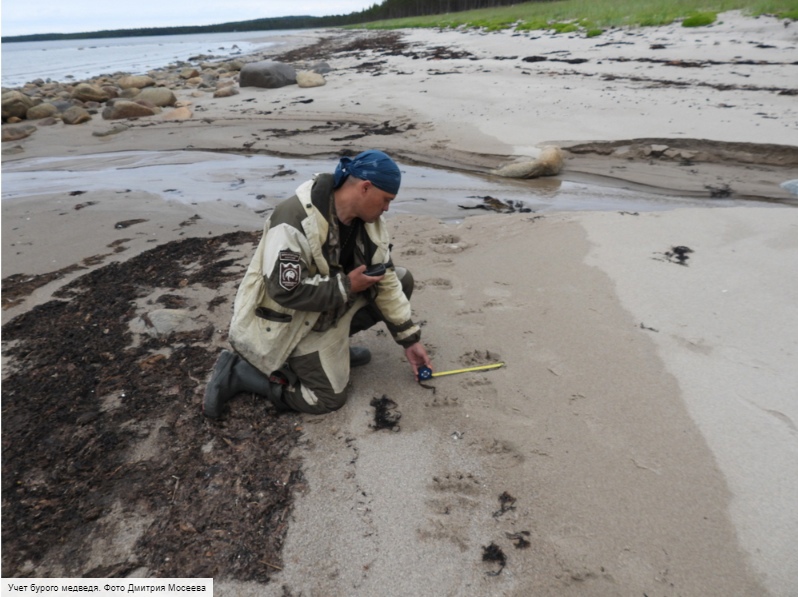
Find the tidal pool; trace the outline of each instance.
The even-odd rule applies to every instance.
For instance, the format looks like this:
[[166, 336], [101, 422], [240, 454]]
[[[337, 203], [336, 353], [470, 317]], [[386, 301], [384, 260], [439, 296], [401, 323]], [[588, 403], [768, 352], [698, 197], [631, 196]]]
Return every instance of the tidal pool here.
[[[6, 201], [53, 193], [142, 191], [161, 196], [164, 200], [193, 204], [221, 201], [261, 210], [272, 208], [280, 201], [292, 195], [297, 186], [317, 172], [333, 172], [338, 158], [320, 159], [281, 158], [272, 156], [190, 151], [131, 151], [68, 157], [31, 158], [6, 162], [3, 166], [2, 199]], [[400, 164], [403, 175], [401, 191], [391, 206], [390, 213], [427, 215], [450, 221], [485, 212], [481, 209], [468, 209], [482, 204], [485, 197], [492, 197], [521, 210], [535, 212], [570, 211], [652, 211], [694, 206], [762, 205], [754, 202], [659, 195], [638, 190], [563, 181], [555, 177], [523, 181]]]

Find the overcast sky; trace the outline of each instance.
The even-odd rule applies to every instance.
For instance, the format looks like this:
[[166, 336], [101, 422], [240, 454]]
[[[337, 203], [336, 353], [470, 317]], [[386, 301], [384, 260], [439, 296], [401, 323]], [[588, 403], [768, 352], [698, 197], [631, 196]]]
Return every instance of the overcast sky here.
[[205, 25], [270, 17], [302, 15], [322, 16], [338, 14], [346, 14], [380, 4], [382, 0], [190, 0], [138, 0], [134, 2], [118, 2], [114, 0], [51, 0], [39, 3], [28, 0], [2, 0], [0, 19], [2, 23], [2, 36], [10, 36], [40, 33], [66, 33], [131, 28], [191, 25]]

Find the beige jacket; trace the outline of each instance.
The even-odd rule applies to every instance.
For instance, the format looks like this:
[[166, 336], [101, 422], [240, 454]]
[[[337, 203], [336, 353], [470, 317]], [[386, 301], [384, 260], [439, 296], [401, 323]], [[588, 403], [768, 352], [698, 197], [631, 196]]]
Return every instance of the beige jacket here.
[[[325, 257], [323, 248], [329, 233], [326, 204], [331, 196], [332, 188], [330, 175], [318, 175], [297, 189], [295, 196], [281, 204], [266, 222], [260, 242], [237, 293], [229, 334], [230, 343], [239, 354], [267, 375], [282, 366], [300, 342], [314, 327], [322, 312], [354, 303], [346, 274], [331, 265]], [[396, 342], [407, 347], [420, 339], [420, 329], [411, 321], [411, 309], [394, 269], [389, 270], [368, 296], [382, 314]], [[376, 223], [364, 224], [362, 238], [357, 239], [366, 264], [390, 262], [390, 240], [385, 221], [381, 218]], [[276, 286], [280, 276], [280, 256], [286, 253], [299, 256], [301, 282], [289, 292]], [[301, 303], [302, 309], [292, 308], [292, 302]], [[279, 303], [272, 295], [280, 296]]]

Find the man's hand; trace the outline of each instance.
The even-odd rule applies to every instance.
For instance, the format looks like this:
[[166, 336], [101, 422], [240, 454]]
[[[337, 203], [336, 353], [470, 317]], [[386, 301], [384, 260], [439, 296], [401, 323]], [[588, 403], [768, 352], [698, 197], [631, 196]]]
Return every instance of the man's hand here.
[[419, 368], [424, 366], [432, 368], [431, 362], [424, 346], [419, 341], [405, 349], [405, 354], [408, 361], [413, 369], [415, 379], [418, 379], [418, 372]]
[[367, 289], [382, 280], [385, 276], [367, 276], [363, 273], [366, 269], [366, 265], [362, 265], [349, 272], [348, 276], [351, 284], [351, 291], [354, 293], [358, 293]]

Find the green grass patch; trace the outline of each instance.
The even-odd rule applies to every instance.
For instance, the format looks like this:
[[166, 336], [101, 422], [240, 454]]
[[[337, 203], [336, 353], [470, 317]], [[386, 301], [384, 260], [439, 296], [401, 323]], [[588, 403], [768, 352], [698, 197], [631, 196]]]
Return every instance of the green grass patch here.
[[569, 33], [574, 32], [579, 30], [580, 28], [577, 24], [573, 23], [565, 23], [555, 22], [549, 24], [548, 28], [559, 34], [562, 33]]
[[709, 25], [715, 22], [718, 14], [710, 12], [704, 12], [702, 13], [696, 13], [685, 18], [682, 22], [682, 27], [700, 27]]
[[531, 20], [518, 23], [515, 28], [516, 31], [527, 31], [542, 30], [548, 28], [548, 23], [544, 20]]
[[[740, 10], [748, 16], [773, 15], [786, 19], [798, 20], [798, 0], [701, 0], [700, 5], [693, 0], [555, 0], [543, 2], [531, 2], [493, 8], [380, 21], [360, 25], [355, 28], [389, 29], [426, 27], [435, 28], [477, 27], [493, 31], [514, 27], [516, 31], [528, 31], [550, 29], [561, 32], [580, 30], [586, 35], [596, 35], [597, 31], [614, 27], [660, 26], [669, 24], [683, 19], [683, 23], [697, 22], [702, 24], [685, 26], [703, 26], [715, 21], [718, 13], [733, 10]], [[704, 23], [706, 15], [711, 15], [713, 20]]]

